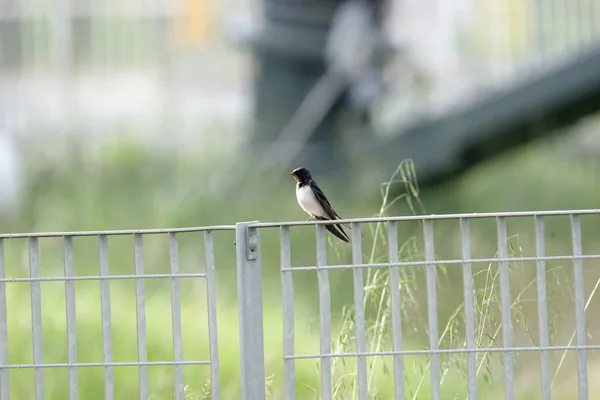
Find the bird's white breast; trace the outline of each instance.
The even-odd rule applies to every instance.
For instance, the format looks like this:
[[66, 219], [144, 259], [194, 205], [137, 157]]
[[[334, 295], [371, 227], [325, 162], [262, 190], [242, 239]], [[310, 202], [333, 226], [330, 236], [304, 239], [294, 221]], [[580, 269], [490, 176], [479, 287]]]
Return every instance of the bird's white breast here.
[[317, 216], [322, 217], [327, 216], [323, 208], [318, 201], [309, 185], [304, 186], [296, 188], [296, 192], [297, 200], [302, 209], [309, 214], [313, 216]]

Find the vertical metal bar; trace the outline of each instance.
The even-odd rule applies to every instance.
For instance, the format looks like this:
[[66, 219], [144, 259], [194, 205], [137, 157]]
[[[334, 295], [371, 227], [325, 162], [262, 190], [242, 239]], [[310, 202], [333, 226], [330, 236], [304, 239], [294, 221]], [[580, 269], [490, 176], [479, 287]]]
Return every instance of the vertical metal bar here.
[[[0, 286], [0, 399], [4, 400], [9, 398], [10, 394], [9, 387], [9, 370], [1, 367], [8, 365], [8, 348], [7, 325], [7, 316], [6, 285], [4, 281], [0, 281]], [[6, 279], [5, 271], [4, 250], [4, 240], [0, 238], [0, 279]]]
[[[320, 355], [331, 355], [331, 304], [329, 278], [327, 269], [318, 268], [317, 271], [319, 298], [320, 318]], [[321, 371], [321, 400], [332, 400], [332, 394], [331, 359], [328, 357], [321, 357], [320, 361]], [[317, 257], [317, 267], [323, 267], [327, 265], [325, 225], [316, 225]]]
[[[435, 352], [439, 349], [437, 304], [436, 281], [436, 264], [427, 264], [426, 269], [427, 294], [428, 300], [428, 320], [430, 349]], [[432, 400], [441, 400], [440, 355], [438, 353], [431, 354], [430, 361], [431, 389], [432, 389], [431, 396]], [[435, 262], [434, 234], [433, 229], [433, 221], [425, 219], [424, 223], [425, 257], [427, 262]]]
[[[76, 308], [75, 281], [67, 279], [74, 276], [74, 263], [72, 237], [66, 236], [63, 237], [64, 257], [64, 271], [66, 279], [65, 284], [65, 291], [67, 336], [68, 358], [69, 364], [77, 364], [77, 347], [76, 324]], [[77, 367], [69, 366], [68, 370], [69, 378], [69, 399], [74, 400], [78, 399], [78, 372]]]
[[[534, 216], [536, 243], [536, 254], [537, 258], [536, 267], [537, 292], [538, 296], [538, 319], [540, 347], [549, 347], [549, 326], [548, 321], [547, 298], [546, 276], [545, 251], [545, 231], [544, 218], [541, 216]], [[540, 355], [541, 369], [541, 378], [542, 400], [551, 400], [550, 355], [549, 350], [542, 350]]]
[[241, 394], [242, 400], [261, 400], [266, 398], [265, 383], [264, 344], [263, 324], [262, 277], [260, 251], [260, 235], [258, 229], [248, 227], [252, 222], [236, 223], [236, 241], [237, 275], [239, 319], [241, 386]]
[[[101, 310], [102, 332], [103, 363], [113, 363], [112, 352], [111, 314], [110, 297], [110, 281], [101, 277], [109, 275], [107, 235], [98, 235], [99, 258], [100, 270]], [[114, 378], [112, 366], [104, 366], [104, 396], [105, 400], [114, 400]]]
[[[465, 261], [471, 259], [471, 240], [469, 219], [460, 218], [461, 232], [462, 249], [463, 265], [463, 286], [465, 306], [466, 340], [466, 344], [467, 350], [474, 350], [476, 347], [474, 322], [475, 324], [474, 307], [474, 298], [472, 266], [470, 261]], [[476, 353], [472, 351], [467, 353], [467, 369], [469, 400], [477, 400]]]
[[[367, 350], [366, 345], [365, 313], [364, 306], [364, 283], [363, 268], [353, 268], [354, 298], [355, 318], [356, 340], [357, 351], [364, 354]], [[366, 360], [366, 356], [358, 356], [357, 364], [358, 386], [358, 398], [361, 400], [367, 400], [368, 394], [367, 367]], [[359, 223], [351, 223], [352, 239], [352, 254], [353, 264], [362, 264], [362, 249], [361, 226]]]
[[208, 318], [209, 333], [211, 370], [211, 381], [212, 399], [217, 400], [220, 398], [220, 389], [218, 347], [216, 296], [215, 271], [214, 240], [212, 231], [204, 231], [204, 237], [206, 262], [207, 288], [207, 296]]
[[[283, 342], [284, 357], [294, 356], [294, 305], [293, 276], [291, 271], [282, 271], [282, 286], [284, 335]], [[284, 378], [285, 400], [295, 400], [295, 364], [294, 359], [290, 359], [284, 358]], [[282, 269], [291, 267], [290, 230], [288, 226], [281, 226], [280, 249], [280, 257]]]
[[[39, 264], [38, 239], [35, 237], [29, 237], [29, 254], [30, 276], [32, 279], [30, 286], [31, 294], [32, 329], [33, 329], [33, 351], [34, 365], [38, 365], [43, 364], [42, 322], [41, 309], [41, 291], [39, 278], [40, 277]], [[35, 399], [40, 400], [44, 398], [44, 368], [34, 367], [35, 391]]]
[[[400, 275], [398, 266], [391, 266], [389, 274], [390, 280], [390, 290], [392, 318], [393, 351], [398, 352], [402, 350], [402, 331], [401, 314], [400, 291]], [[403, 355], [394, 355], [394, 378], [395, 400], [404, 400]], [[387, 226], [388, 238], [388, 259], [390, 263], [398, 263], [398, 244], [397, 221], [389, 221]]]
[[498, 252], [499, 258], [503, 260], [499, 262], [500, 285], [502, 324], [504, 350], [505, 392], [505, 398], [508, 400], [514, 399], [514, 353], [509, 350], [513, 347], [512, 328], [512, 322], [510, 288], [510, 276], [508, 259], [508, 243], [506, 221], [504, 217], [497, 217]]
[[[138, 278], [136, 280], [136, 306], [137, 328], [138, 354], [138, 363], [147, 363], [147, 349], [146, 326], [145, 297], [145, 284], [144, 279], [139, 277], [144, 275], [143, 252], [143, 236], [137, 232], [134, 236], [134, 255], [135, 273]], [[148, 369], [147, 365], [140, 365], [138, 368], [138, 376], [139, 394], [140, 400], [149, 399], [148, 376]]]
[[[171, 306], [174, 361], [179, 362], [183, 361], [182, 340], [181, 306], [180, 283], [180, 279], [176, 277], [171, 277], [170, 281], [171, 289]], [[178, 246], [177, 233], [169, 233], [170, 270], [171, 274], [179, 274]], [[184, 400], [184, 366], [177, 363], [174, 367], [175, 389], [175, 400]]]
[[[572, 214], [571, 219], [572, 241], [574, 261], [575, 306], [576, 318], [576, 334], [578, 346], [586, 346], [586, 330], [585, 307], [585, 292], [583, 268], [583, 261], [580, 257], [583, 255], [581, 233], [580, 216]], [[579, 400], [588, 400], [588, 393], [587, 359], [585, 349], [577, 349], [578, 357], [578, 378]]]

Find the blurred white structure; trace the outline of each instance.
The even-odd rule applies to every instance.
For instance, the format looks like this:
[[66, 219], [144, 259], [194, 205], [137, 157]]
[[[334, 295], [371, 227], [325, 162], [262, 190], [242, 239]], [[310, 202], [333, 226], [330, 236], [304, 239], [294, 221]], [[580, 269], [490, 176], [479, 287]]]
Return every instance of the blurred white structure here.
[[23, 187], [23, 173], [20, 155], [9, 132], [0, 129], [0, 218], [5, 217], [9, 217], [18, 211]]
[[[243, 113], [244, 99], [241, 95], [236, 60], [220, 46], [211, 31], [215, 16], [208, 0], [143, 0], [121, 2], [113, 0], [87, 1], [59, 0], [41, 3], [22, 0], [0, 0], [0, 103], [3, 109], [0, 115], [0, 126], [19, 127], [23, 133], [35, 126], [48, 126], [47, 132], [62, 132], [68, 125], [91, 126], [97, 131], [123, 120], [131, 124], [156, 125], [165, 115], [192, 118], [229, 117]], [[218, 53], [206, 51], [216, 45]]]
[[[99, 130], [118, 122], [157, 126], [156, 120], [166, 115], [177, 121], [236, 118], [245, 115], [249, 107], [248, 82], [251, 78], [249, 54], [231, 45], [228, 49], [216, 32], [221, 32], [228, 15], [247, 8], [250, 15], [258, 15], [258, 0], [133, 0], [129, 1], [101, 0], [39, 2], [20, 0], [0, 0], [0, 126], [17, 127], [25, 133], [32, 127], [47, 127], [47, 132], [59, 132], [74, 124], [92, 128], [79, 131]], [[412, 117], [457, 106], [472, 98], [537, 73], [597, 42], [600, 35], [600, 0], [391, 0], [386, 29], [391, 41], [406, 51], [404, 55], [415, 68], [399, 68], [390, 82], [396, 87], [388, 109], [394, 120], [409, 121]], [[419, 84], [404, 81], [416, 70], [422, 78]], [[229, 27], [229, 31], [245, 32], [246, 26]]]
[[[405, 51], [405, 61], [390, 82], [396, 86], [395, 96], [399, 101], [392, 101], [390, 113], [396, 123], [409, 123], [411, 117], [425, 113], [442, 113], [454, 107], [458, 107], [481, 96], [542, 73], [582, 51], [600, 43], [600, 27], [597, 23], [600, 13], [600, 0], [576, 0], [570, 1], [552, 0], [393, 0], [387, 30], [390, 40]], [[422, 79], [412, 86], [405, 79], [415, 72]]]

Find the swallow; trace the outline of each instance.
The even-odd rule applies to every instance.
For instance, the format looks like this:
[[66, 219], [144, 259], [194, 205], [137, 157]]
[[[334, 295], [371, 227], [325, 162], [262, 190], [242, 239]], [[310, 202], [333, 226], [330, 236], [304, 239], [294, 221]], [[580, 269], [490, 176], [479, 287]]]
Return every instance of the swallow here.
[[[312, 177], [310, 172], [305, 168], [301, 167], [294, 170], [288, 174], [293, 176], [297, 182], [296, 189], [296, 194], [297, 200], [301, 208], [310, 216], [309, 220], [317, 219], [318, 220], [335, 220], [341, 218], [334, 210], [323, 192]], [[350, 239], [340, 224], [330, 225], [325, 225], [326, 229], [341, 240], [345, 242], [349, 243]]]

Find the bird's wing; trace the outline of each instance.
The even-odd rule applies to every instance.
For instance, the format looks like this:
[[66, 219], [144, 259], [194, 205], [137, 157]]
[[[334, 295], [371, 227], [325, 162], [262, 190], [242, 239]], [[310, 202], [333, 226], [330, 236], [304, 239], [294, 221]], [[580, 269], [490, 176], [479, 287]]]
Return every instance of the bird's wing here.
[[[324, 210], [329, 218], [330, 220], [341, 219], [341, 218], [333, 209], [323, 192], [313, 180], [310, 185], [313, 192], [317, 200]], [[326, 225], [326, 229], [339, 238], [344, 241], [349, 243], [350, 239], [344, 230], [341, 225]], [[318, 217], [318, 219], [324, 219], [326, 218]]]
[[[323, 192], [319, 187], [314, 180], [309, 184], [317, 200], [327, 214], [330, 219], [342, 219], [335, 211], [330, 204], [328, 200]], [[350, 223], [341, 224], [350, 230], [351, 228]], [[340, 229], [345, 236], [346, 234], [340, 225]], [[361, 237], [365, 237], [363, 233], [361, 233]]]
[[331, 219], [339, 219], [341, 218], [333, 209], [331, 205], [323, 192], [316, 183], [317, 182], [313, 181], [309, 184], [316, 198], [319, 203], [323, 208], [330, 220]]

